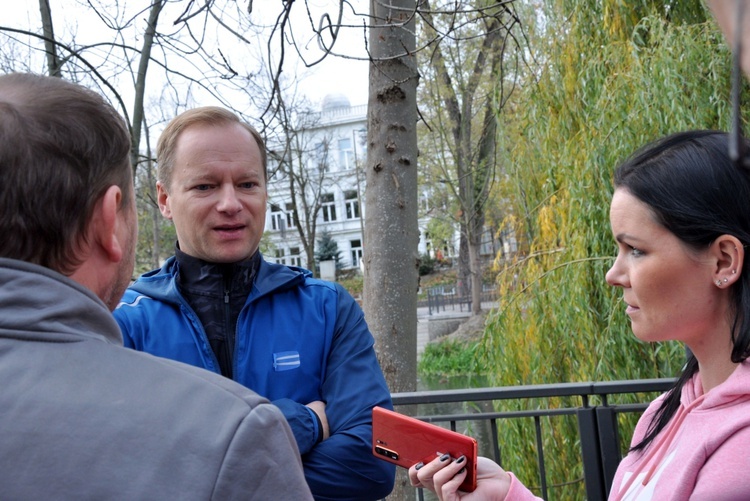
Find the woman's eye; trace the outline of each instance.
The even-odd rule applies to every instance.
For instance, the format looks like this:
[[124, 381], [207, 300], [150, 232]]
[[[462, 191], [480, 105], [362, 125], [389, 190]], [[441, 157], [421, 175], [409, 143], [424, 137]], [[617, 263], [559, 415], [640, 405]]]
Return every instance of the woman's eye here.
[[644, 255], [644, 252], [641, 250], [637, 248], [634, 247], [630, 247], [629, 246], [631, 255], [635, 257], [640, 257]]

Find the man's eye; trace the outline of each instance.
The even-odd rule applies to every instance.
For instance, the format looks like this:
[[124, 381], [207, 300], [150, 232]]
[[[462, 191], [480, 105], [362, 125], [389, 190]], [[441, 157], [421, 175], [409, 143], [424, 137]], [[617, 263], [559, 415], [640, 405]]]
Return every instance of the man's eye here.
[[253, 182], [246, 182], [240, 184], [240, 187], [244, 189], [251, 189], [257, 186], [257, 183]]
[[208, 191], [206, 190], [210, 189], [210, 185], [206, 184], [199, 184], [201, 185], [196, 185], [194, 189], [198, 190], [199, 191]]

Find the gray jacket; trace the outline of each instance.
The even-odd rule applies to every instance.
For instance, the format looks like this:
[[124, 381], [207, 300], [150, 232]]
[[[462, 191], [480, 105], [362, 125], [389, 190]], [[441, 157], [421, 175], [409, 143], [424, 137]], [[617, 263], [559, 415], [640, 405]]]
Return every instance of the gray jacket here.
[[170, 499], [191, 500], [272, 499], [311, 500], [294, 438], [280, 411], [263, 398], [236, 383], [208, 371], [121, 347], [121, 332], [105, 305], [91, 292], [70, 279], [48, 269], [18, 261], [0, 258], [0, 429], [0, 499], [126, 499], [131, 500]]

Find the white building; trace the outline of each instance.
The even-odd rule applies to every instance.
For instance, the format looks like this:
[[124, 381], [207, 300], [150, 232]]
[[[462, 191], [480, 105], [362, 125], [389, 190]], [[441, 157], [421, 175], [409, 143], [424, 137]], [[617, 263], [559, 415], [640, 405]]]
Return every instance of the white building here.
[[[315, 244], [326, 230], [337, 243], [340, 254], [340, 266], [344, 268], [355, 268], [359, 266], [363, 251], [362, 242], [363, 224], [361, 207], [364, 190], [364, 181], [361, 169], [366, 153], [366, 133], [367, 105], [352, 106], [343, 95], [329, 95], [324, 100], [321, 112], [310, 127], [297, 133], [295, 152], [288, 154], [295, 170], [310, 176], [312, 186], [308, 186], [307, 194], [308, 200], [319, 198], [321, 205], [317, 218]], [[266, 230], [271, 243], [275, 248], [275, 255], [266, 256], [268, 260], [314, 269], [315, 263], [308, 263], [300, 237], [292, 216], [293, 201], [291, 197], [289, 176], [283, 174], [276, 161], [269, 156], [269, 207], [266, 224]], [[298, 195], [299, 216], [302, 221], [306, 216]], [[322, 183], [318, 184], [315, 178], [319, 172], [323, 176]], [[305, 164], [301, 170], [300, 163]]]
[[[347, 98], [340, 94], [332, 94], [324, 99], [321, 112], [310, 125], [298, 133], [293, 153], [287, 155], [295, 170], [314, 179], [317, 174], [323, 175], [318, 192], [316, 180], [307, 187], [308, 199], [320, 199], [321, 205], [318, 215], [315, 240], [316, 245], [325, 231], [337, 242], [340, 257], [339, 266], [344, 269], [359, 268], [364, 251], [363, 247], [365, 178], [363, 169], [367, 152], [366, 145], [367, 105], [351, 106]], [[265, 258], [279, 263], [301, 266], [313, 270], [316, 263], [308, 263], [304, 249], [292, 216], [293, 206], [290, 190], [290, 177], [279, 169], [278, 152], [282, 148], [280, 140], [276, 146], [269, 144], [269, 180], [268, 184], [269, 202], [266, 224], [267, 237], [275, 250]], [[431, 249], [425, 237], [426, 221], [420, 220], [420, 239], [418, 251], [422, 255]], [[298, 195], [298, 207], [301, 221], [305, 218]]]

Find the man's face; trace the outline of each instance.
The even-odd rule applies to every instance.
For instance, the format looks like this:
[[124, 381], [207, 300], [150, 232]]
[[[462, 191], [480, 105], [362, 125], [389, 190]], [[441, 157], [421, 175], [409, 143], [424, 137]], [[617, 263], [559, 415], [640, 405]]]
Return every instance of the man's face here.
[[158, 203], [163, 216], [173, 221], [181, 250], [189, 255], [209, 262], [230, 263], [246, 260], [257, 251], [264, 229], [267, 198], [266, 183], [259, 147], [249, 131], [236, 122], [218, 125], [199, 124], [188, 127], [179, 136], [175, 147], [174, 165], [169, 188], [157, 182]]

